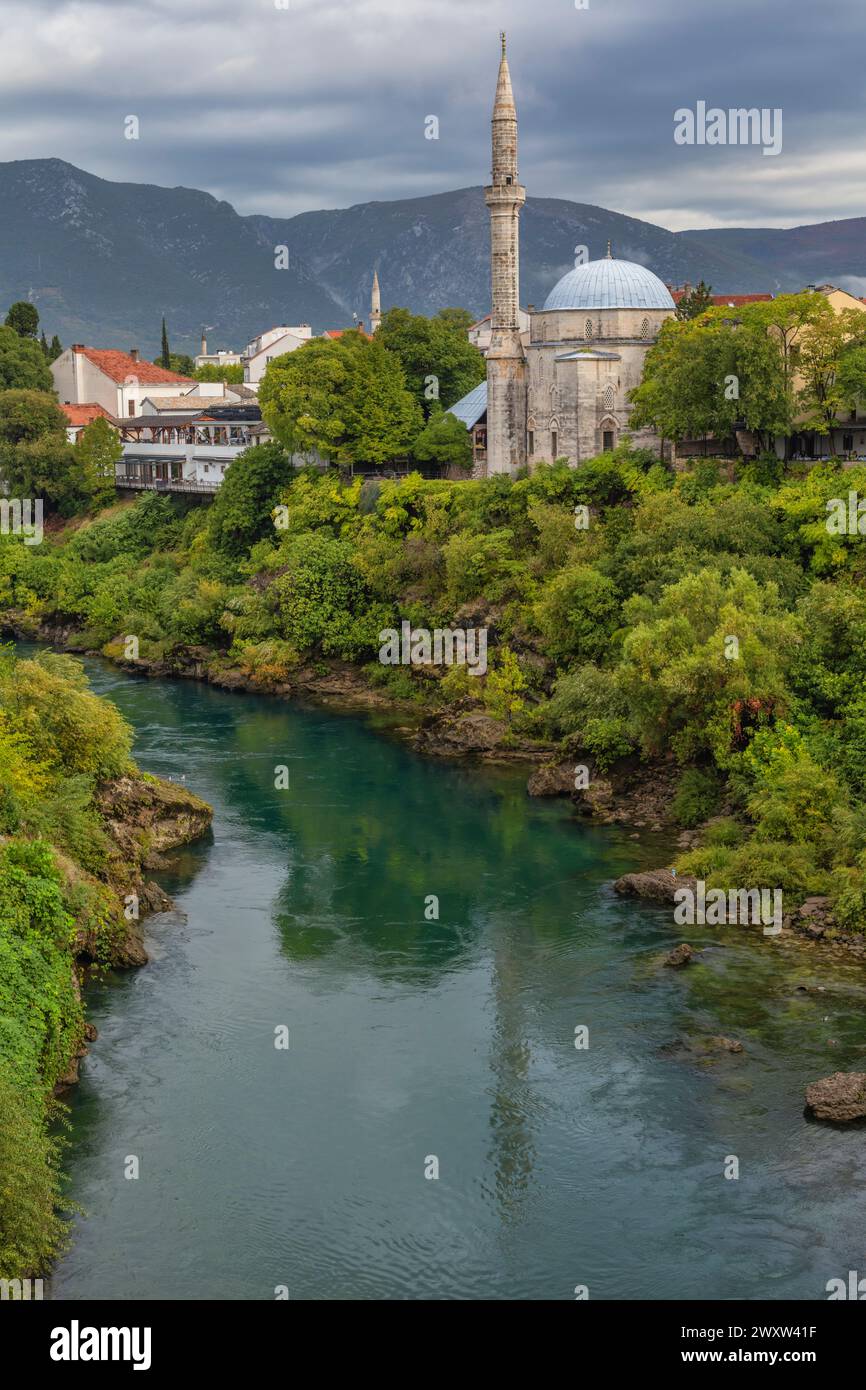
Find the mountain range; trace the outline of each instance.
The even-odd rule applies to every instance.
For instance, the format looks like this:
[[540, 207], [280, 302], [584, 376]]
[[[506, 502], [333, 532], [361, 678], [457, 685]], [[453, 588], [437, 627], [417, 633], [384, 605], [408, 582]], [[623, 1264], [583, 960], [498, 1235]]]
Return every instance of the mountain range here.
[[[207, 325], [209, 348], [241, 349], [252, 336], [276, 324], [309, 322], [317, 332], [368, 317], [373, 268], [378, 269], [384, 309], [397, 304], [428, 315], [445, 306], [461, 305], [479, 317], [489, 310], [489, 240], [487, 212], [480, 186], [404, 200], [364, 203], [348, 209], [315, 211], [288, 218], [238, 214], [230, 204], [199, 190], [106, 181], [56, 158], [0, 163], [0, 306], [25, 297], [36, 303], [44, 330], [64, 342], [140, 349], [150, 358], [158, 351], [164, 315], [173, 351], [197, 352], [201, 327]], [[592, 259], [604, 255], [610, 239], [615, 256], [644, 263], [669, 284], [704, 279], [718, 293], [798, 290], [807, 283], [833, 281], [862, 294], [866, 285], [866, 217], [792, 228], [673, 231], [593, 205], [550, 198], [529, 198], [521, 218], [521, 298], [540, 307], [550, 289], [574, 262], [576, 246], [586, 246]]]

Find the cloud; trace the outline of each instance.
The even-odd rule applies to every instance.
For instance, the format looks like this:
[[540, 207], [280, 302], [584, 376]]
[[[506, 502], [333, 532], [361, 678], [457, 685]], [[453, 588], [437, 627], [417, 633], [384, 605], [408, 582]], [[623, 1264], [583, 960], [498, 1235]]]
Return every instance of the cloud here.
[[[56, 156], [109, 179], [205, 188], [242, 210], [281, 214], [426, 193], [485, 182], [489, 168], [489, 116], [498, 58], [498, 30], [506, 27], [521, 122], [521, 175], [530, 193], [595, 203], [669, 226], [784, 225], [860, 215], [866, 160], [862, 148], [862, 80], [866, 43], [861, 0], [740, 0], [687, 6], [677, 0], [591, 0], [584, 11], [563, 0], [324, 0], [210, 0], [4, 0], [4, 45], [0, 55], [0, 159]], [[781, 107], [784, 117], [784, 147], [771, 161], [755, 147], [683, 147], [673, 143], [674, 110], [702, 100], [714, 106]], [[124, 116], [140, 117], [141, 140], [124, 139]], [[440, 121], [440, 139], [425, 140], [423, 122], [433, 113]]]

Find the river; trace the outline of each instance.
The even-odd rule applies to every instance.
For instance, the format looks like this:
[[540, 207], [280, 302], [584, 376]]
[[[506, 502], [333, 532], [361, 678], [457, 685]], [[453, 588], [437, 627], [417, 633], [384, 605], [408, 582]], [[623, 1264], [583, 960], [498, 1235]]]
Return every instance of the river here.
[[[660, 843], [574, 822], [569, 805], [528, 799], [524, 774], [425, 761], [366, 720], [191, 684], [133, 679], [96, 660], [86, 662], [95, 691], [114, 701], [134, 727], [139, 765], [185, 784], [214, 805], [213, 838], [184, 850], [160, 878], [178, 909], [147, 921], [150, 966], [90, 986], [87, 1006], [99, 1031], [70, 1102], [69, 1192], [83, 1210], [50, 1285], [54, 1298], [273, 1299], [278, 1289], [293, 1299], [573, 1299], [582, 1285], [593, 1299], [822, 1299], [827, 1280], [864, 1267], [863, 1135], [809, 1123], [803, 1116], [803, 1085], [833, 1070], [861, 1067], [866, 1038], [863, 970], [737, 927], [685, 929], [691, 942], [712, 947], [684, 971], [663, 968], [662, 955], [682, 938], [668, 910], [616, 898], [610, 883], [622, 871], [666, 861]], [[745, 1053], [698, 1056], [670, 1045], [713, 1033], [740, 1039]], [[276, 767], [288, 768], [288, 789], [275, 788]], [[579, 1028], [589, 1029], [589, 1047], [574, 1046]], [[139, 1161], [139, 1178], [126, 1178], [130, 1155]]]

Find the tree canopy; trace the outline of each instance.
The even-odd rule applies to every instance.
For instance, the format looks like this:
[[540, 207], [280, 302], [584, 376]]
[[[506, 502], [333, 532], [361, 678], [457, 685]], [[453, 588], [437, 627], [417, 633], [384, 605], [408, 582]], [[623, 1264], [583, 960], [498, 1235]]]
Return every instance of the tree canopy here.
[[294, 352], [275, 358], [268, 366], [258, 394], [264, 417], [273, 433], [292, 454], [317, 453], [338, 465], [383, 464], [408, 452], [423, 423], [422, 414], [407, 388], [400, 359], [384, 347], [378, 332], [372, 341], [353, 329], [338, 339], [312, 339]]
[[472, 317], [462, 309], [444, 309], [431, 318], [412, 314], [405, 308], [391, 308], [383, 317], [375, 338], [401, 361], [407, 385], [426, 417], [430, 415], [437, 402], [447, 409], [484, 380], [486, 369], [484, 357], [468, 340], [467, 332]]

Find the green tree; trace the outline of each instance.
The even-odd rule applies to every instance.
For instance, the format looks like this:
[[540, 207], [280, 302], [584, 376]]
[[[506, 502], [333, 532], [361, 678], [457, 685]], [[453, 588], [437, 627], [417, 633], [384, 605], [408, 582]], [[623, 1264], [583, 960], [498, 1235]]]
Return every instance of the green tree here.
[[700, 317], [713, 305], [712, 290], [702, 279], [698, 285], [686, 292], [680, 299], [677, 305], [676, 315], [679, 320], [688, 320]]
[[205, 364], [193, 370], [193, 377], [200, 382], [225, 382], [229, 384], [243, 384], [244, 378], [244, 371], [243, 364], [226, 364], [221, 366], [217, 364]]
[[291, 461], [284, 448], [277, 442], [273, 441], [249, 447], [231, 463], [210, 508], [208, 519], [208, 539], [215, 549], [232, 558], [241, 558], [260, 540], [267, 536], [276, 537], [272, 513], [294, 472]]
[[375, 339], [398, 358], [404, 370], [407, 386], [426, 415], [430, 415], [437, 402], [447, 409], [485, 379], [486, 366], [482, 355], [467, 339], [463, 311], [450, 309], [442, 311], [432, 318], [412, 314], [405, 308], [392, 308], [384, 315]]
[[0, 472], [11, 496], [41, 498], [48, 509], [66, 516], [76, 515], [92, 507], [102, 505], [114, 495], [113, 480], [109, 481], [88, 456], [69, 442], [66, 435], [67, 419], [63, 411], [47, 393], [22, 390], [0, 391]]
[[61, 342], [57, 334], [52, 337], [48, 352], [48, 357], [49, 363], [54, 362], [61, 354], [63, 350]]
[[158, 356], [153, 359], [155, 365], [161, 366], [182, 376], [192, 379], [194, 375], [194, 362], [191, 356], [184, 354], [169, 353], [168, 363], [164, 362], [162, 351]]
[[117, 432], [104, 417], [98, 416], [87, 425], [79, 434], [76, 445], [76, 453], [85, 470], [95, 478], [102, 478], [113, 490], [116, 476], [116, 466], [123, 456], [123, 448]]
[[468, 472], [473, 466], [472, 436], [464, 424], [449, 412], [444, 412], [441, 407], [432, 413], [425, 427], [415, 440], [412, 453], [418, 461], [438, 464], [444, 467], [455, 467]]
[[17, 301], [10, 306], [5, 319], [5, 325], [13, 329], [19, 336], [36, 340], [39, 328], [39, 316], [38, 311], [34, 305], [28, 301]]
[[277, 357], [268, 366], [258, 394], [263, 414], [273, 434], [283, 443], [291, 455], [317, 453], [336, 464], [382, 463], [407, 452], [422, 425], [421, 413], [407, 390], [399, 360], [378, 342], [379, 333], [372, 342], [356, 331], [349, 331], [338, 340], [312, 339], [294, 352]]
[[160, 364], [167, 370], [171, 370], [171, 356], [168, 338], [165, 318], [163, 316], [162, 323]]
[[0, 391], [17, 388], [41, 391], [53, 391], [53, 380], [48, 364], [39, 344], [34, 338], [21, 337], [12, 327], [0, 326]]
[[46, 392], [28, 389], [10, 389], [0, 391], [0, 445], [16, 445], [23, 442], [33, 442], [52, 434], [65, 436], [68, 422], [65, 414], [54, 398]]

